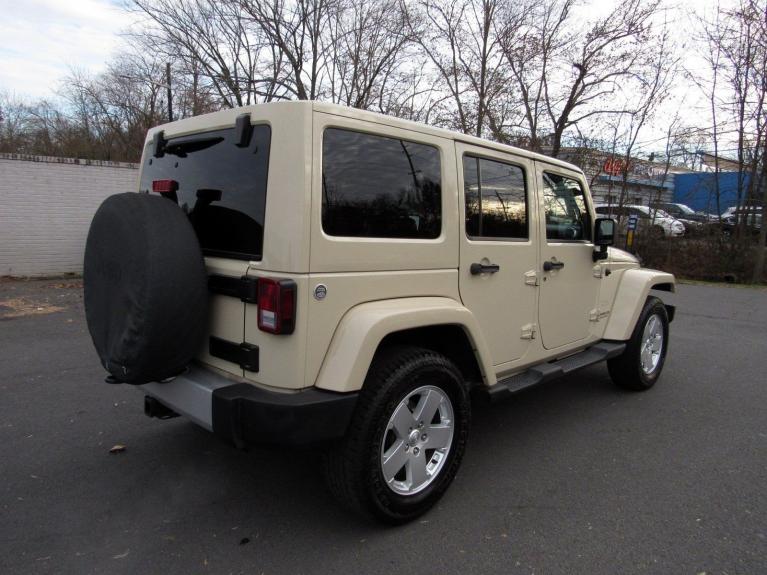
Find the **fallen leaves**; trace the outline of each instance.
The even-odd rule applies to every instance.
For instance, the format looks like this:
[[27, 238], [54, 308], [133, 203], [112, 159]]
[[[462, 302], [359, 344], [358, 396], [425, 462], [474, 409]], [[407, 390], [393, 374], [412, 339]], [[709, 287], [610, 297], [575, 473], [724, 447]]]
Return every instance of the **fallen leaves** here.
[[66, 308], [53, 305], [46, 302], [36, 302], [26, 298], [12, 298], [0, 301], [0, 319], [6, 319], [22, 317], [32, 315], [40, 315], [49, 314], [62, 311]]

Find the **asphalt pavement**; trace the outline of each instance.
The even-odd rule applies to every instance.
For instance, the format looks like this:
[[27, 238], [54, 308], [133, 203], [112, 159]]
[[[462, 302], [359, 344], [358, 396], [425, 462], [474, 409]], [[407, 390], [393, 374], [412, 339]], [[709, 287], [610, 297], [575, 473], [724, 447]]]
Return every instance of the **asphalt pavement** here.
[[[655, 389], [639, 395], [614, 388], [603, 364], [528, 391], [501, 405], [476, 404], [468, 450], [458, 477], [440, 504], [421, 520], [401, 528], [382, 527], [348, 514], [335, 504], [321, 482], [317, 453], [262, 449], [240, 452], [182, 418], [163, 421], [145, 418], [141, 393], [126, 385], [106, 385], [85, 325], [79, 281], [0, 282], [0, 574], [172, 574], [209, 573], [288, 574], [350, 573], [433, 574], [767, 574], [767, 290], [682, 284], [674, 298], [678, 309], [665, 370]], [[109, 453], [117, 443], [126, 447], [122, 453]]]

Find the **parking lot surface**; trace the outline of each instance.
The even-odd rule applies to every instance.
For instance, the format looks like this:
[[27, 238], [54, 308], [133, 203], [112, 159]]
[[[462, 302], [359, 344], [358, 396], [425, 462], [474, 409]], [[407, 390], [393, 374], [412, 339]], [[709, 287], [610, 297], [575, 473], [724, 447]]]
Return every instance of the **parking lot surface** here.
[[[678, 309], [671, 331], [670, 354], [660, 382], [649, 393], [629, 393], [613, 387], [603, 364], [528, 391], [499, 406], [476, 402], [469, 448], [456, 481], [438, 506], [419, 521], [403, 527], [385, 528], [348, 514], [335, 504], [321, 483], [317, 452], [258, 449], [240, 452], [182, 418], [163, 421], [145, 418], [141, 393], [128, 385], [107, 386], [85, 326], [80, 285], [76, 280], [0, 282], [0, 574], [65, 573], [257, 573], [587, 574], [759, 574], [767, 572], [767, 290], [681, 285], [675, 298]], [[117, 443], [126, 447], [122, 453], [109, 453]]]

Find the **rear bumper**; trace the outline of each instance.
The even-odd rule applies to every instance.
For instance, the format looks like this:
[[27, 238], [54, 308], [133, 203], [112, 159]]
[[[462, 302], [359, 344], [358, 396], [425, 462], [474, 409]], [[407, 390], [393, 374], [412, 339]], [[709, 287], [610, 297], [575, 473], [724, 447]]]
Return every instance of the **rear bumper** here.
[[146, 394], [175, 412], [185, 416], [224, 439], [238, 446], [250, 444], [303, 445], [338, 439], [345, 434], [357, 401], [357, 393], [343, 394], [311, 388], [296, 392], [274, 392], [246, 383], [236, 383], [203, 367], [193, 366], [185, 373], [166, 383], [153, 382], [138, 387]]

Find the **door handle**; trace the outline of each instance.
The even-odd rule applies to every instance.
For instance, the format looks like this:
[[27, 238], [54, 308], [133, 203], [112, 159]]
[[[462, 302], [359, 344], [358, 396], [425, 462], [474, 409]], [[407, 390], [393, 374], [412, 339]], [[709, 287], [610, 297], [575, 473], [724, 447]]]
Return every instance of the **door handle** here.
[[543, 270], [547, 272], [556, 269], [561, 269], [565, 266], [564, 262], [554, 261], [545, 261], [543, 264]]
[[479, 275], [484, 273], [488, 273], [493, 274], [500, 270], [500, 266], [496, 264], [490, 264], [472, 263], [470, 267], [470, 273], [473, 275]]

